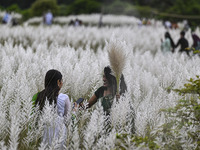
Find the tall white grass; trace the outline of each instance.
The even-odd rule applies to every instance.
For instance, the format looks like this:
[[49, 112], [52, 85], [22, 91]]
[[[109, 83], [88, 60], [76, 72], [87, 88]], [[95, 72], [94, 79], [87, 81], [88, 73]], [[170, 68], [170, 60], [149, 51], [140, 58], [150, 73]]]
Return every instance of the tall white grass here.
[[[11, 14], [12, 18], [21, 19], [22, 17], [22, 15], [18, 13], [14, 12], [11, 12]], [[3, 18], [6, 12], [4, 11], [0, 11], [0, 18]]]
[[115, 78], [116, 76], [117, 86], [117, 92], [119, 95], [119, 84], [121, 75], [123, 70], [125, 66], [127, 56], [126, 51], [126, 46], [125, 42], [122, 41], [118, 39], [119, 40], [112, 38], [114, 39], [111, 39], [107, 47], [108, 49], [108, 54], [111, 67], [112, 71], [113, 71]]
[[[65, 17], [56, 17], [54, 18], [54, 22], [60, 23], [63, 24], [69, 24], [70, 21], [78, 18], [78, 19], [82, 20], [83, 24], [94, 25], [98, 25], [101, 14], [93, 14], [87, 15], [83, 14], [81, 15], [72, 15]], [[111, 15], [107, 14], [102, 16], [103, 22], [104, 24], [109, 25], [137, 25], [139, 21], [139, 19], [134, 17], [129, 16], [125, 16], [121, 15], [122, 16], [116, 15]], [[25, 22], [24, 25], [28, 25], [33, 23], [37, 23], [42, 24], [42, 17], [43, 16], [39, 17], [32, 18]], [[160, 24], [161, 26], [161, 23]]]
[[[167, 108], [175, 105], [177, 101], [180, 97], [176, 93], [167, 91], [168, 88], [180, 88], [191, 77], [200, 74], [200, 60], [198, 56], [194, 56], [190, 58], [186, 55], [177, 53], [165, 55], [160, 51], [160, 40], [163, 36], [165, 31], [164, 27], [144, 27], [140, 28], [136, 26], [122, 27], [107, 27], [99, 29], [95, 27], [85, 27], [75, 28], [71, 27], [54, 25], [50, 27], [39, 26], [37, 27], [29, 26], [9, 28], [1, 25], [0, 29], [0, 124], [0, 149], [16, 149], [25, 147], [29, 149], [43, 149], [49, 147], [40, 141], [44, 131], [44, 125], [50, 120], [51, 114], [47, 112], [43, 116], [44, 119], [40, 119], [38, 128], [34, 128], [37, 119], [37, 113], [31, 116], [32, 110], [31, 100], [33, 95], [44, 88], [44, 78], [46, 71], [52, 68], [60, 70], [63, 75], [63, 87], [60, 91], [67, 94], [73, 101], [82, 96], [87, 100], [102, 83], [102, 79], [103, 68], [109, 64], [109, 60], [105, 42], [110, 40], [112, 33], [123, 38], [127, 44], [128, 58], [123, 72], [128, 89], [127, 95], [118, 102], [112, 110], [112, 118], [111, 122], [113, 127], [109, 133], [105, 132], [105, 126], [106, 118], [103, 114], [101, 107], [96, 106], [86, 111], [77, 112], [77, 118], [73, 123], [70, 118], [66, 125], [67, 130], [66, 139], [63, 146], [67, 149], [71, 148], [78, 149], [97, 149], [101, 148], [106, 149], [113, 149], [119, 147], [119, 142], [115, 135], [118, 133], [130, 133], [130, 122], [127, 122], [127, 118], [134, 118], [136, 133], [145, 136], [146, 126], [150, 124], [155, 127], [163, 122], [163, 116], [160, 112], [160, 108]], [[126, 139], [124, 147], [128, 149], [136, 149], [135, 144], [130, 142], [130, 139]], [[180, 30], [169, 30], [175, 42], [178, 40]], [[51, 148], [56, 148], [62, 142], [62, 135], [59, 139], [55, 139]], [[185, 139], [185, 148], [190, 147], [190, 140]], [[192, 40], [188, 31], [185, 36], [187, 37], [191, 46]], [[126, 115], [131, 111], [130, 104], [133, 108], [134, 112], [133, 116]], [[196, 34], [200, 34], [199, 29]]]

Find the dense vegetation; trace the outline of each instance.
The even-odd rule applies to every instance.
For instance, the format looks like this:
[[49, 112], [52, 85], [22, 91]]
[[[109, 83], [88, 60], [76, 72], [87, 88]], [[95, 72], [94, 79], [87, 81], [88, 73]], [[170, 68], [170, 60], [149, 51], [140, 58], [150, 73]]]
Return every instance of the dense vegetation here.
[[[54, 112], [51, 107], [46, 107], [45, 111], [38, 123], [38, 129], [35, 125], [37, 117], [37, 112], [32, 116], [32, 105], [31, 100], [33, 95], [37, 92], [42, 90], [44, 86], [43, 82], [45, 73], [49, 69], [54, 68], [60, 70], [63, 75], [63, 82], [62, 93], [67, 93], [72, 102], [82, 96], [87, 101], [98, 87], [102, 85], [102, 69], [109, 64], [107, 46], [106, 41], [110, 41], [112, 33], [115, 33], [115, 37], [123, 38], [119, 43], [126, 44], [124, 51], [127, 55], [126, 66], [123, 71], [124, 76], [127, 84], [128, 90], [127, 94], [118, 101], [112, 108], [112, 121], [111, 132], [108, 133], [106, 127], [107, 123], [106, 118], [103, 114], [103, 109], [98, 104], [90, 109], [77, 111], [77, 117], [73, 122], [69, 116], [66, 124], [67, 132], [65, 143], [66, 149], [137, 149], [142, 150], [146, 149], [173, 150], [181, 149], [186, 150], [198, 150], [200, 147], [199, 127], [200, 105], [200, 83], [199, 76], [194, 76], [200, 74], [200, 60], [198, 55], [192, 55], [189, 57], [185, 54], [179, 54], [176, 49], [175, 53], [161, 53], [160, 49], [161, 39], [166, 30], [159, 21], [155, 31], [155, 26], [148, 26], [138, 27], [136, 18], [131, 17], [113, 16], [109, 15], [110, 18], [103, 18], [114, 24], [110, 27], [84, 26], [77, 27], [69, 26], [59, 26], [55, 24], [51, 26], [31, 26], [27, 25], [12, 27], [1, 24], [0, 45], [1, 49], [0, 54], [0, 60], [1, 64], [0, 69], [0, 103], [0, 149], [48, 149], [41, 139], [47, 123], [52, 122], [56, 117]], [[178, 40], [181, 29], [169, 30], [175, 42]], [[49, 149], [55, 149], [60, 146], [60, 141], [64, 137], [60, 136], [58, 140], [54, 138], [54, 142]], [[132, 25], [126, 26], [114, 27], [117, 21], [119, 25], [121, 20], [128, 23], [131, 21]], [[192, 43], [191, 32], [186, 32], [186, 37], [191, 45]], [[132, 123], [131, 118], [134, 118], [135, 134], [131, 132]], [[99, 16], [90, 15], [91, 21], [98, 20]], [[198, 27], [194, 33], [200, 35], [200, 31]], [[185, 80], [190, 78], [189, 82]], [[135, 113], [131, 113], [133, 109]]]
[[[177, 21], [187, 19], [191, 21], [199, 24], [199, 20], [198, 16], [200, 13], [200, 1], [192, 0], [162, 0], [164, 1], [156, 0], [116, 0], [108, 0], [110, 1], [102, 0], [28, 0], [30, 1], [22, 0], [8, 0], [4, 1], [0, 1], [0, 8], [23, 13], [24, 19], [28, 19], [28, 18], [33, 16], [42, 15], [42, 13], [48, 9], [52, 9], [54, 11], [54, 15], [62, 15], [64, 16], [72, 14], [86, 14], [95, 13], [114, 14], [118, 14], [131, 15], [139, 17], [153, 17], [165, 19], [169, 19], [173, 21]], [[35, 5], [39, 5], [38, 9], [40, 10], [38, 11], [35, 10]], [[43, 3], [49, 3], [48, 5]], [[43, 7], [39, 7], [42, 5], [44, 5]]]

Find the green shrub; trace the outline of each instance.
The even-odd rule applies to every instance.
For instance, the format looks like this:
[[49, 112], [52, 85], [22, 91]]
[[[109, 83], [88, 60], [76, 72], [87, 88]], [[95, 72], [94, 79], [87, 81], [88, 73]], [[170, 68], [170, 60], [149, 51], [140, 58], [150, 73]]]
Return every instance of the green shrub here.
[[104, 7], [104, 13], [109, 14], [124, 14], [126, 9], [127, 8], [129, 4], [127, 2], [123, 2], [119, 0], [117, 0], [115, 1], [109, 5], [105, 6]]
[[69, 13], [70, 12], [73, 14], [85, 14], [96, 13], [100, 12], [101, 8], [101, 4], [98, 2], [94, 0], [76, 0], [70, 5], [69, 9]]
[[8, 11], [15, 12], [19, 13], [20, 11], [20, 9], [18, 5], [17, 4], [13, 4], [8, 7], [7, 8]]
[[69, 6], [65, 5], [59, 5], [58, 14], [60, 16], [65, 16], [69, 14], [70, 14], [69, 11]]
[[147, 6], [142, 6], [144, 7], [140, 6], [135, 6], [134, 8], [138, 13], [139, 15], [136, 17], [152, 17], [152, 11], [153, 9]]
[[116, 0], [118, 1], [114, 1], [111, 5], [105, 6], [104, 7], [104, 13], [107, 14], [118, 14], [122, 15], [121, 14], [133, 16], [140, 17], [151, 17], [152, 13], [152, 11], [153, 9], [147, 6], [143, 6], [133, 5], [127, 2], [122, 2], [124, 1]]
[[170, 108], [161, 110], [161, 113], [164, 113], [165, 117], [164, 118], [165, 122], [157, 127], [151, 128], [153, 126], [147, 125], [145, 134], [141, 136], [136, 134], [135, 135], [119, 134], [116, 135], [117, 139], [120, 139], [118, 147], [126, 146], [127, 139], [131, 139], [135, 146], [142, 148], [142, 147], [146, 147], [150, 149], [178, 150], [187, 149], [199, 150], [200, 148], [200, 91], [200, 80], [199, 76], [195, 76], [198, 78], [195, 80], [191, 78], [188, 83], [184, 84], [184, 88], [180, 89], [175, 89], [173, 90], [183, 96], [177, 103], [175, 107]]
[[184, 84], [184, 88], [180, 89], [175, 89], [173, 90], [177, 92], [182, 95], [183, 95], [187, 93], [194, 94], [198, 94], [200, 97], [200, 80], [199, 76], [195, 76], [198, 78], [195, 80], [192, 78], [190, 78], [189, 83]]
[[58, 10], [58, 6], [56, 0], [37, 0], [32, 4], [31, 8], [31, 12], [32, 16], [42, 16], [44, 12], [48, 12], [46, 11], [51, 10], [51, 12], [55, 15], [57, 14]]
[[198, 78], [195, 80], [191, 78], [190, 77], [189, 83], [184, 84], [184, 88], [180, 89], [175, 89], [173, 90], [177, 92], [184, 97], [180, 99], [175, 107], [161, 110], [161, 111], [165, 113], [165, 118], [166, 122], [153, 132], [164, 144], [161, 146], [165, 149], [200, 149], [200, 113], [200, 80], [199, 76], [195, 76]]
[[31, 10], [32, 9], [26, 9], [22, 11], [21, 10], [22, 17], [22, 21], [25, 21], [32, 17]]

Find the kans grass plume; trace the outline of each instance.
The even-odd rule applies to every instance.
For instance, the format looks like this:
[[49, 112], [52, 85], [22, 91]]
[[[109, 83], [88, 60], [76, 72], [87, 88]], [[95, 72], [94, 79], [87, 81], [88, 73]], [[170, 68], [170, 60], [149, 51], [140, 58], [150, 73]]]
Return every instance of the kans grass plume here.
[[110, 42], [108, 44], [108, 54], [111, 67], [112, 71], [113, 71], [117, 81], [117, 94], [119, 94], [119, 84], [121, 75], [123, 70], [125, 66], [126, 60], [126, 44], [125, 42], [118, 39], [111, 38]]

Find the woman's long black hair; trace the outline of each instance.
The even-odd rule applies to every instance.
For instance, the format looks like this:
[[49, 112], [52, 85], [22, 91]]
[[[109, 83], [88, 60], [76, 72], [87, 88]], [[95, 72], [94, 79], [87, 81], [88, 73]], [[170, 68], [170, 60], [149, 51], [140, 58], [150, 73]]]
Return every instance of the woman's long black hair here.
[[[115, 76], [114, 76], [110, 73], [112, 72], [110, 67], [108, 66], [104, 68], [104, 72], [105, 76], [108, 81], [109, 85], [111, 86], [113, 91], [112, 92], [113, 97], [115, 94], [116, 96], [117, 90], [117, 82]], [[123, 74], [122, 73], [120, 80], [120, 93], [118, 94], [122, 95], [127, 91], [127, 87], [125, 82]]]
[[171, 36], [169, 32], [166, 32], [165, 35], [166, 38], [169, 38], [171, 46], [172, 46], [172, 51], [174, 51], [175, 45], [173, 39], [172, 40]]
[[59, 93], [60, 88], [59, 87], [57, 83], [58, 79], [61, 83], [62, 78], [62, 74], [57, 70], [52, 69], [48, 71], [45, 76], [45, 89], [38, 94], [35, 105], [39, 105], [39, 110], [42, 110], [45, 104], [45, 102], [46, 98], [49, 102], [49, 104], [52, 104], [54, 102], [55, 106], [57, 102], [57, 97]]

